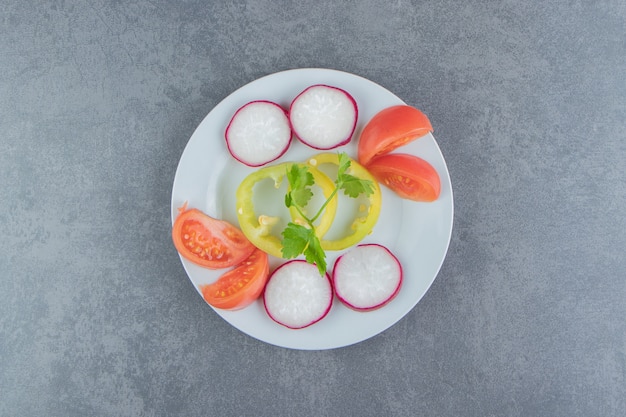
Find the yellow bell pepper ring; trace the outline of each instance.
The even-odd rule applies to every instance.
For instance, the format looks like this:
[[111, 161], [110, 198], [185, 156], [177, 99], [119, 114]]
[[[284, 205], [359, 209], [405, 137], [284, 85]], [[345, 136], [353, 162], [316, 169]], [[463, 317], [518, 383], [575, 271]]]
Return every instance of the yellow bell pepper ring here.
[[[333, 239], [323, 239], [320, 235], [321, 245], [324, 250], [342, 250], [357, 244], [368, 235], [372, 231], [378, 220], [381, 209], [382, 196], [378, 182], [367, 170], [367, 169], [351, 158], [351, 163], [347, 173], [359, 178], [371, 181], [374, 189], [374, 192], [368, 196], [360, 196], [357, 202], [358, 208], [354, 214], [354, 219], [347, 231], [343, 231], [339, 238]], [[329, 169], [337, 169], [339, 165], [339, 155], [336, 153], [322, 153], [309, 158], [306, 163], [310, 169], [319, 169], [323, 172], [322, 165], [330, 165]], [[337, 201], [338, 194], [333, 200]]]
[[[282, 259], [282, 241], [280, 236], [281, 230], [272, 230], [281, 222], [286, 224], [281, 217], [261, 212], [263, 208], [255, 207], [255, 186], [266, 180], [273, 181], [273, 186], [276, 191], [275, 201], [283, 202], [286, 194], [278, 191], [286, 176], [287, 170], [296, 162], [287, 162], [264, 167], [248, 175], [241, 183], [236, 192], [236, 208], [240, 228], [251, 243], [268, 254]], [[322, 237], [330, 228], [334, 220], [337, 208], [337, 199], [333, 198], [325, 208], [315, 227], [317, 237]], [[314, 178], [316, 187], [320, 188], [326, 200], [330, 197], [334, 189], [334, 183], [324, 174], [316, 168], [309, 166], [309, 170]], [[302, 219], [295, 210], [289, 210], [289, 215], [294, 222], [298, 222]], [[264, 197], [274, 199], [273, 195]], [[288, 208], [284, 207], [286, 213]]]

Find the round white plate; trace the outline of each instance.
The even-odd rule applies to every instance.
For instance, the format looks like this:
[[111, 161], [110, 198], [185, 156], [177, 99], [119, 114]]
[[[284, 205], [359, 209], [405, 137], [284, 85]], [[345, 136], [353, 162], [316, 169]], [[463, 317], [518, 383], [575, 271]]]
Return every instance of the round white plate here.
[[[414, 154], [430, 162], [439, 173], [441, 181], [441, 193], [437, 202], [421, 203], [401, 199], [381, 185], [383, 201], [380, 217], [373, 231], [362, 243], [378, 243], [386, 246], [399, 258], [404, 270], [403, 286], [395, 299], [381, 309], [369, 312], [356, 312], [345, 307], [336, 299], [330, 312], [323, 320], [305, 329], [295, 330], [288, 329], [272, 321], [267, 315], [260, 300], [239, 311], [213, 310], [238, 330], [262, 341], [282, 347], [307, 350], [331, 349], [350, 345], [370, 338], [389, 328], [408, 313], [425, 294], [437, 275], [445, 257], [451, 236], [453, 217], [453, 197], [449, 174], [442, 154], [433, 136], [429, 135], [402, 147], [397, 151]], [[173, 186], [171, 206], [172, 223], [178, 214], [177, 209], [187, 201], [190, 208], [197, 208], [212, 216], [238, 225], [235, 209], [235, 191], [241, 180], [255, 170], [236, 161], [229, 153], [225, 144], [224, 131], [234, 112], [246, 102], [262, 99], [273, 101], [287, 108], [297, 94], [312, 84], [327, 84], [345, 89], [356, 99], [359, 111], [357, 127], [352, 142], [333, 151], [344, 151], [356, 158], [356, 144], [362, 128], [377, 112], [386, 107], [404, 103], [400, 98], [379, 85], [356, 75], [329, 69], [296, 69], [269, 75], [247, 84], [224, 99], [205, 117], [191, 137], [180, 159]], [[200, 286], [213, 282], [224, 272], [201, 268], [181, 257], [184, 268], [198, 292]], [[295, 137], [288, 152], [275, 162], [301, 161], [320, 152], [302, 145]], [[330, 271], [339, 252], [327, 252], [327, 259]], [[272, 258], [272, 266], [276, 266], [280, 260]]]

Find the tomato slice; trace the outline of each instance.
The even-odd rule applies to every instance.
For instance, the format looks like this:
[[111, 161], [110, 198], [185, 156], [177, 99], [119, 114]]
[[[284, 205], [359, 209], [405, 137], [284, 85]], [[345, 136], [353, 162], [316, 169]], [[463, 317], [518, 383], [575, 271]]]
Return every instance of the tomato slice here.
[[203, 297], [207, 303], [214, 307], [229, 310], [236, 310], [244, 308], [259, 298], [264, 288], [269, 275], [269, 266], [268, 255], [260, 249], [256, 249], [249, 257], [236, 267], [222, 275], [217, 281], [211, 284], [200, 287]]
[[384, 109], [375, 115], [365, 126], [360, 136], [358, 146], [358, 160], [362, 165], [367, 166], [372, 159], [377, 156], [386, 154], [403, 145], [419, 138], [434, 130], [427, 116], [415, 107], [404, 105], [398, 105], [390, 107]]
[[225, 221], [213, 218], [197, 209], [187, 209], [187, 202], [179, 210], [180, 214], [175, 220], [172, 231], [173, 242], [180, 255], [194, 263], [207, 268], [214, 269], [226, 268], [237, 265], [250, 256], [255, 249], [242, 232], [234, 226]]
[[375, 158], [368, 164], [368, 169], [373, 176], [380, 182], [392, 190], [402, 198], [423, 202], [431, 202], [437, 199], [440, 193], [440, 179], [438, 174], [434, 167], [426, 161], [418, 157], [412, 155], [399, 153], [392, 153]]

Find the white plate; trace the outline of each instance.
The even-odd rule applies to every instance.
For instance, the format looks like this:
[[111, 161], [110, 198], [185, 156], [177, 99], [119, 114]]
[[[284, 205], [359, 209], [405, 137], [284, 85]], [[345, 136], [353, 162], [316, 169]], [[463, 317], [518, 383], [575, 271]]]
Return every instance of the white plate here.
[[[369, 312], [356, 312], [345, 307], [335, 300], [330, 313], [321, 321], [305, 329], [291, 330], [276, 324], [265, 314], [261, 299], [243, 310], [235, 311], [215, 310], [222, 318], [241, 331], [264, 342], [288, 348], [308, 350], [332, 349], [357, 343], [372, 337], [387, 329], [407, 314], [425, 294], [437, 275], [447, 252], [453, 224], [453, 195], [448, 171], [442, 154], [433, 136], [430, 134], [401, 148], [401, 152], [414, 154], [430, 162], [438, 171], [441, 181], [441, 196], [434, 203], [419, 203], [401, 199], [384, 187], [381, 215], [373, 231], [362, 243], [378, 243], [386, 246], [396, 254], [402, 264], [404, 272], [404, 283], [397, 297], [381, 309]], [[235, 191], [241, 180], [255, 169], [244, 166], [231, 157], [225, 145], [224, 131], [234, 112], [248, 101], [262, 99], [274, 101], [286, 108], [298, 93], [312, 84], [327, 84], [345, 89], [356, 99], [359, 109], [357, 128], [351, 143], [338, 149], [356, 157], [356, 142], [364, 124], [380, 110], [391, 105], [404, 103], [401, 99], [379, 85], [353, 74], [327, 69], [296, 69], [269, 75], [247, 84], [227, 97], [206, 116], [191, 137], [181, 157], [173, 185], [171, 208], [172, 223], [178, 213], [177, 208], [187, 201], [190, 208], [197, 208], [214, 217], [224, 219], [238, 226], [235, 210]], [[215, 281], [223, 271], [212, 271], [197, 266], [181, 257], [184, 268], [198, 292], [200, 286]], [[302, 160], [317, 153], [294, 139], [289, 151], [274, 163]], [[330, 270], [338, 253], [330, 251], [327, 255]], [[280, 261], [273, 258], [272, 265]], [[419, 108], [421, 103], [411, 103]]]

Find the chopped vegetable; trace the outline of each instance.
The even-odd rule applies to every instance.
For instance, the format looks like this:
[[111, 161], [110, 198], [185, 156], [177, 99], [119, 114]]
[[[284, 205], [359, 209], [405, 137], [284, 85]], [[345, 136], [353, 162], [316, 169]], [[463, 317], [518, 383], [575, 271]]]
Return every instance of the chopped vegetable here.
[[358, 105], [352, 96], [344, 90], [336, 87], [325, 85], [313, 85], [304, 90], [292, 101], [289, 111], [289, 117], [294, 134], [305, 144], [313, 148], [324, 150], [332, 149], [350, 142], [358, 119]]
[[426, 161], [413, 155], [398, 153], [392, 153], [375, 158], [369, 163], [368, 168], [371, 174], [380, 182], [392, 190], [398, 195], [403, 198], [421, 202], [431, 202], [436, 200], [439, 196], [441, 187], [439, 175], [433, 166]]
[[259, 249], [256, 249], [249, 257], [236, 267], [222, 275], [216, 282], [201, 287], [201, 291], [206, 302], [212, 306], [217, 308], [229, 310], [236, 310], [244, 308], [260, 297], [269, 276], [269, 266], [267, 254]]
[[[317, 265], [319, 272], [323, 275], [326, 271], [327, 264], [325, 258], [324, 241], [320, 242], [321, 236], [316, 232], [315, 221], [321, 214], [326, 206], [332, 202], [338, 190], [342, 190], [349, 198], [356, 198], [363, 194], [369, 197], [379, 191], [376, 181], [373, 179], [352, 175], [351, 164], [358, 165], [344, 153], [339, 154], [322, 154], [319, 159], [311, 159], [307, 162], [311, 165], [330, 161], [338, 166], [334, 190], [314, 216], [308, 217], [304, 211], [304, 207], [313, 195], [309, 188], [314, 184], [314, 179], [309, 171], [313, 166], [305, 167], [294, 165], [288, 172], [287, 177], [289, 181], [290, 188], [285, 197], [285, 203], [287, 207], [295, 209], [304, 221], [298, 223], [290, 222], [282, 233], [283, 239], [283, 245], [282, 254], [285, 259], [294, 258], [303, 253], [308, 262]], [[355, 230], [360, 232], [355, 236], [358, 240], [362, 239], [371, 229], [377, 218], [377, 213], [373, 222], [367, 224], [371, 226], [365, 234], [360, 235], [364, 229], [357, 226]], [[338, 241], [328, 241], [334, 243], [329, 249], [334, 249]], [[351, 242], [353, 237], [347, 240], [343, 239], [339, 242]], [[364, 223], [360, 217], [355, 223]]]
[[335, 293], [339, 299], [347, 306], [353, 309], [361, 311], [369, 311], [382, 307], [394, 298], [399, 291], [402, 283], [402, 269], [399, 261], [388, 249], [380, 245], [368, 244], [355, 247], [338, 258], [333, 269], [332, 281]]
[[255, 248], [241, 231], [228, 222], [210, 217], [198, 209], [187, 209], [187, 202], [179, 210], [179, 214], [174, 223], [172, 231], [173, 243], [181, 256], [194, 263], [207, 268], [216, 269], [225, 268], [237, 265], [250, 256]]
[[[275, 165], [264, 167], [249, 175], [242, 181], [236, 192], [236, 203], [239, 225], [247, 238], [257, 247], [269, 254], [279, 258], [283, 257], [282, 251], [283, 247], [280, 236], [281, 229], [274, 233], [277, 228], [283, 227], [287, 223], [274, 212], [264, 211], [265, 207], [255, 207], [255, 195], [261, 194], [261, 190], [254, 191], [256, 187], [261, 187], [265, 181], [272, 182], [268, 190], [264, 190], [266, 194], [279, 189], [290, 168], [301, 166], [308, 169], [308, 173], [312, 176], [315, 188], [321, 190], [324, 199], [328, 199], [334, 191], [334, 184], [328, 177], [316, 169], [309, 169], [304, 164], [290, 163], [284, 163]], [[321, 214], [314, 223], [318, 234], [322, 237], [331, 226], [336, 212], [337, 205], [336, 201], [332, 201], [321, 210]], [[275, 200], [280, 201], [284, 200], [284, 194], [276, 195]], [[296, 216], [297, 212], [288, 213], [284, 206], [281, 206], [288, 216]], [[319, 210], [318, 208], [307, 205], [305, 209]], [[273, 200], [272, 195], [265, 195], [266, 199]], [[294, 221], [298, 221], [296, 217]]]
[[249, 166], [255, 167], [264, 165], [282, 156], [288, 149], [292, 139], [292, 133], [289, 120], [286, 111], [277, 104], [269, 101], [259, 100], [247, 103], [236, 111], [225, 131], [225, 138], [228, 149], [234, 158]]
[[272, 320], [286, 327], [293, 329], [299, 329], [310, 326], [325, 317], [331, 309], [333, 297], [333, 291], [328, 274], [320, 275], [316, 267], [302, 260], [293, 260], [282, 265], [273, 272], [266, 285], [263, 296], [265, 309]]
[[371, 232], [378, 220], [381, 208], [382, 200], [380, 189], [377, 181], [364, 167], [344, 154], [322, 153], [309, 158], [307, 162], [308, 166], [318, 168], [322, 170], [328, 166], [337, 167], [337, 177], [341, 179], [341, 188], [345, 195], [353, 199], [359, 197], [358, 212], [354, 212], [354, 219], [349, 226], [347, 232], [342, 230], [338, 238], [321, 238], [321, 247], [325, 250], [342, 250], [357, 244]]
[[360, 134], [358, 146], [358, 159], [361, 164], [367, 167], [369, 163], [374, 157], [386, 154], [403, 145], [419, 138], [433, 131], [432, 125], [426, 115], [416, 108], [406, 105], [398, 105], [390, 107], [384, 109], [375, 115], [366, 125]]

